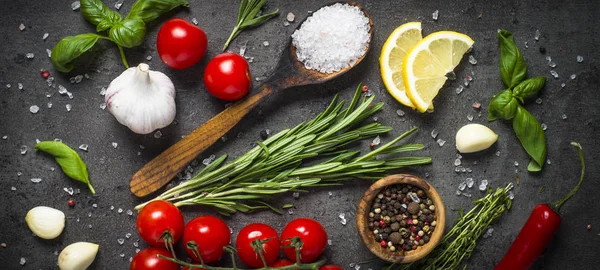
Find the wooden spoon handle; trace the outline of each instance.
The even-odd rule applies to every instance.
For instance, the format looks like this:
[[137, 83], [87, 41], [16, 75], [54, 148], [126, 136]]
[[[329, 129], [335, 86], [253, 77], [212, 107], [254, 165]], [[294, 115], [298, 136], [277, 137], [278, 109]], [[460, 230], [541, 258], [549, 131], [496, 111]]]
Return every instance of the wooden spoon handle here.
[[144, 166], [144, 167], [134, 174], [130, 182], [130, 189], [133, 194], [139, 197], [142, 197], [156, 191], [166, 184], [178, 174], [183, 168], [187, 164], [229, 131], [234, 126], [253, 108], [266, 96], [273, 92], [273, 87], [269, 83], [264, 83], [258, 87], [260, 92], [241, 101], [237, 102], [220, 113], [193, 131], [178, 142], [167, 149]]

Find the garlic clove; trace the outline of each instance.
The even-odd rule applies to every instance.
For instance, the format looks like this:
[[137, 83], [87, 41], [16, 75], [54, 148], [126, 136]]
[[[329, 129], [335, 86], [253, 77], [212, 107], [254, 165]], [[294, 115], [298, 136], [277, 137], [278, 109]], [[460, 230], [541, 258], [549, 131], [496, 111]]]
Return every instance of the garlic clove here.
[[62, 232], [64, 228], [65, 224], [65, 216], [63, 212], [59, 210], [49, 207], [43, 206], [35, 207], [28, 212], [25, 218], [27, 224], [31, 231], [37, 236], [44, 239], [53, 239], [59, 236]]
[[497, 141], [498, 135], [491, 130], [487, 127], [480, 124], [468, 124], [459, 129], [456, 135], [456, 146], [457, 150], [461, 153], [470, 153], [479, 151], [484, 150], [488, 148]]
[[68, 246], [62, 250], [58, 258], [58, 265], [60, 270], [85, 270], [91, 265], [94, 260], [96, 256], [98, 251], [99, 245], [93, 243], [83, 242], [77, 242]]
[[108, 109], [118, 122], [128, 127], [134, 132], [140, 134], [148, 134], [156, 130], [167, 126], [173, 122], [176, 113], [175, 96], [175, 89], [171, 80], [164, 74], [160, 72], [150, 70], [148, 64], [142, 63], [135, 67], [129, 68], [111, 82], [106, 92], [105, 99], [106, 105]]

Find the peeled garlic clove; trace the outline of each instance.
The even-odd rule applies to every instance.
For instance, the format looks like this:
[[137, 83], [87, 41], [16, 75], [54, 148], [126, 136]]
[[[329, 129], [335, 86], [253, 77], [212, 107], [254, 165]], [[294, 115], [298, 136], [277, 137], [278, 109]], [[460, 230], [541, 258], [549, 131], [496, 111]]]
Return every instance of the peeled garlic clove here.
[[53, 239], [59, 236], [62, 232], [64, 228], [65, 224], [65, 216], [63, 212], [59, 210], [49, 207], [43, 206], [39, 206], [30, 210], [27, 214], [25, 218], [26, 222], [28, 226], [35, 235], [41, 238], [46, 239]]
[[497, 141], [498, 135], [491, 130], [487, 127], [480, 124], [468, 124], [459, 129], [456, 135], [456, 146], [457, 150], [461, 153], [470, 153], [479, 151], [484, 150], [488, 148]]
[[164, 74], [160, 72], [150, 70], [148, 64], [142, 63], [135, 67], [129, 68], [111, 82], [106, 91], [105, 98], [106, 106], [110, 112], [114, 115], [118, 122], [128, 127], [134, 132], [140, 134], [147, 134], [159, 129], [167, 126], [173, 122], [176, 113], [175, 96], [175, 89], [173, 84], [169, 78]]
[[62, 250], [58, 258], [58, 265], [60, 270], [85, 270], [91, 265], [95, 258], [99, 247], [99, 245], [91, 243], [85, 242], [77, 242], [68, 246]]

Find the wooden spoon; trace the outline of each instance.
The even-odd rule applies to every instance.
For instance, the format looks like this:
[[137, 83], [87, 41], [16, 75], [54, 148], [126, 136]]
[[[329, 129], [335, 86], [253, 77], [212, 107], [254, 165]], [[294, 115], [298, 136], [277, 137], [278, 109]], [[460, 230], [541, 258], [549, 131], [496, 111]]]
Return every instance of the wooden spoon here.
[[[158, 190], [176, 176], [187, 164], [229, 131], [234, 126], [253, 108], [265, 97], [277, 90], [282, 90], [292, 87], [322, 83], [345, 73], [363, 60], [369, 49], [368, 43], [365, 53], [351, 66], [333, 73], [322, 73], [318, 71], [306, 69], [302, 63], [297, 60], [295, 48], [290, 37], [288, 43], [282, 54], [273, 74], [263, 83], [258, 88], [258, 93], [239, 101], [227, 108], [160, 154], [148, 163], [144, 167], [134, 174], [130, 182], [130, 191], [140, 198]], [[373, 23], [363, 7], [350, 1], [349, 4], [360, 8], [368, 19], [370, 27], [369, 32], [370, 37], [369, 43], [372, 39]]]

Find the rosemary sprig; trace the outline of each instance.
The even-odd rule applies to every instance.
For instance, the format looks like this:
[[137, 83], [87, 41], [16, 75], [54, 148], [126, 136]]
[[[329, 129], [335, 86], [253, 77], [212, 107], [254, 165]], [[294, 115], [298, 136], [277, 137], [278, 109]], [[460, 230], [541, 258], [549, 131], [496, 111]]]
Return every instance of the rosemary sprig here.
[[240, 4], [236, 25], [233, 30], [225, 44], [222, 51], [225, 51], [229, 45], [231, 41], [237, 37], [241, 32], [247, 28], [254, 27], [259, 25], [267, 21], [273, 17], [278, 14], [278, 9], [270, 13], [265, 14], [257, 17], [260, 11], [266, 0], [242, 0]]
[[509, 197], [509, 191], [513, 188], [513, 184], [511, 183], [503, 188], [497, 188], [495, 192], [490, 189], [488, 194], [482, 198], [474, 201], [475, 206], [467, 213], [458, 218], [458, 222], [453, 227], [442, 239], [439, 245], [426, 257], [418, 261], [402, 267], [399, 269], [425, 269], [429, 270], [440, 269], [458, 269], [462, 261], [469, 258], [477, 243], [477, 240], [486, 232], [489, 225], [501, 216], [503, 212], [511, 207], [512, 201]]
[[[354, 142], [389, 132], [393, 128], [372, 122], [359, 127], [360, 122], [382, 109], [383, 103], [372, 105], [375, 96], [361, 98], [361, 85], [359, 85], [349, 107], [344, 109], [344, 101], [338, 101], [337, 94], [325, 111], [309, 122], [303, 123], [292, 129], [286, 129], [272, 136], [230, 163], [224, 164], [227, 156], [223, 155], [211, 163], [191, 179], [159, 195], [155, 200], [165, 200], [173, 202], [176, 206], [193, 205], [203, 205], [215, 208], [220, 213], [228, 215], [238, 212], [248, 212], [259, 209], [270, 209], [279, 213], [279, 209], [266, 202], [271, 196], [291, 191], [300, 191], [306, 188], [341, 184], [339, 182], [355, 178], [375, 180], [383, 177], [393, 170], [412, 165], [428, 164], [432, 160], [428, 157], [397, 157], [398, 153], [420, 150], [425, 147], [421, 144], [394, 145], [399, 141], [417, 130], [415, 127], [386, 144], [367, 154], [360, 156], [360, 151], [349, 151], [346, 146]], [[326, 160], [306, 166], [301, 166], [306, 160]], [[145, 204], [140, 204], [135, 209], [141, 209]]]

